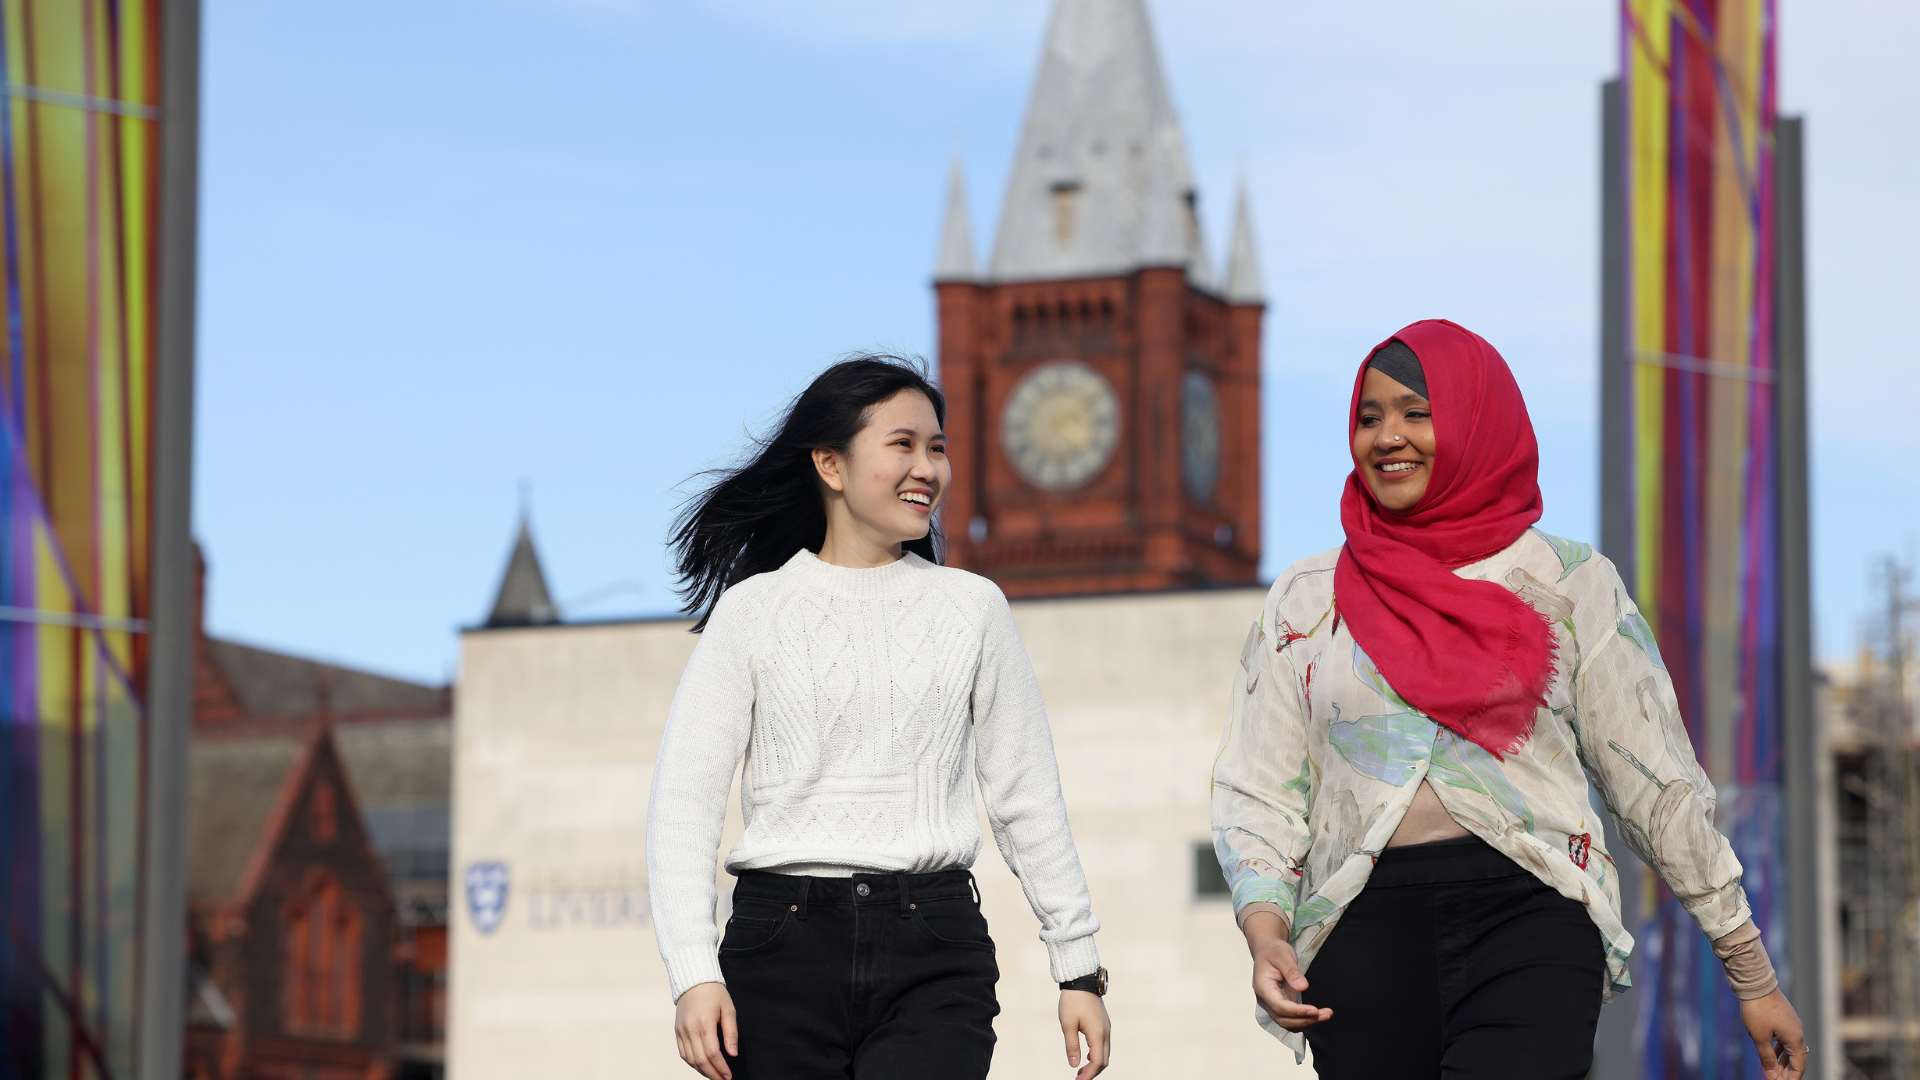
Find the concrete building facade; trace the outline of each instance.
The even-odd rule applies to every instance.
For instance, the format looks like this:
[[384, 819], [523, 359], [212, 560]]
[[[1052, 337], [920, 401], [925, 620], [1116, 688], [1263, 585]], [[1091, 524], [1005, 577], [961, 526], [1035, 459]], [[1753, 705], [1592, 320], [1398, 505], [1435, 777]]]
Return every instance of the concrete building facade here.
[[[646, 906], [644, 831], [652, 764], [676, 681], [695, 640], [684, 619], [479, 629], [463, 636], [455, 730], [455, 891], [449, 1066], [463, 1080], [550, 1075], [585, 1077], [678, 1076], [669, 993]], [[1254, 1025], [1249, 963], [1213, 861], [1208, 824], [1209, 778], [1242, 641], [1264, 595], [1257, 587], [1014, 602], [1015, 618], [1045, 692], [1073, 827], [1101, 927], [1098, 943], [1114, 981], [1108, 1002], [1116, 1033], [1114, 1076], [1313, 1075]], [[1002, 969], [995, 1078], [1064, 1076], [1054, 984], [1021, 890], [989, 842], [974, 865]], [[740, 830], [737, 787], [721, 854]], [[731, 878], [720, 872], [723, 920]]]

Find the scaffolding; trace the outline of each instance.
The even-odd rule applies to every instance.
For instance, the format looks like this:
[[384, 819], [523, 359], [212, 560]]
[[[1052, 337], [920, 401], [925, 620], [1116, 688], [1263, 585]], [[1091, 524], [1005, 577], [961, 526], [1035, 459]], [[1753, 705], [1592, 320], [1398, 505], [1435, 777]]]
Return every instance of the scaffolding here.
[[1852, 684], [1842, 688], [1835, 745], [1841, 856], [1841, 1033], [1847, 1065], [1844, 1077], [1865, 1080], [1920, 1080], [1920, 732], [1916, 732], [1913, 702], [1914, 643], [1908, 619], [1919, 610], [1910, 592], [1912, 570], [1889, 558], [1876, 571], [1885, 604], [1869, 631]]

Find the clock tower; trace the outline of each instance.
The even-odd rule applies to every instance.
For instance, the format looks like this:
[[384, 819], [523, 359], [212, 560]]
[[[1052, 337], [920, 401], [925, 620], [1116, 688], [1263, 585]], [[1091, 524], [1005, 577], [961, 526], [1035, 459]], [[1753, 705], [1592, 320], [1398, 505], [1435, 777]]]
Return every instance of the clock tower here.
[[946, 393], [955, 482], [941, 510], [950, 563], [990, 575], [1011, 597], [1255, 584], [1260, 554], [1260, 336], [1264, 302], [1246, 191], [1237, 195], [1227, 261], [1216, 271], [1208, 251], [1183, 136], [1162, 73], [1144, 0], [1057, 0], [1007, 186], [990, 260], [976, 268], [961, 165], [955, 161], [935, 274], [940, 380]]

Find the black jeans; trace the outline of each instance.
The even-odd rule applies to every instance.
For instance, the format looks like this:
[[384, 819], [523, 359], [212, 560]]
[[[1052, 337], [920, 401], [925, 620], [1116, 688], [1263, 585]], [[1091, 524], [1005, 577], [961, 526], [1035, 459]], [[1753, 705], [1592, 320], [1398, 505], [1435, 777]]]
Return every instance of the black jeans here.
[[1582, 1079], [1590, 1070], [1605, 967], [1600, 935], [1581, 903], [1568, 900], [1479, 839], [1466, 838], [1390, 849], [1380, 854], [1374, 872], [1310, 965], [1305, 1001], [1333, 1009], [1333, 1018], [1307, 1030], [1321, 1080], [1443, 1077], [1447, 1080]]
[[734, 909], [719, 946], [719, 963], [738, 1014], [740, 1056], [731, 1063], [736, 1080], [894, 1080], [979, 1080], [987, 1075], [995, 1039], [992, 1022], [997, 1013], [995, 951], [970, 872], [953, 870], [922, 874], [855, 874], [851, 879], [794, 876], [752, 871], [740, 873], [734, 891]]

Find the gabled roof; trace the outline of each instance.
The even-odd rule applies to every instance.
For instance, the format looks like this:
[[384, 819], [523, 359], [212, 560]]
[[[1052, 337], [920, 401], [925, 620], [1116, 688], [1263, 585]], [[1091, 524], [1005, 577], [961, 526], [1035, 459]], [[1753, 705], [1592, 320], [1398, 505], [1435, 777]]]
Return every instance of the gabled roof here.
[[451, 712], [448, 689], [230, 641], [208, 638], [208, 655], [227, 686], [231, 687], [248, 718], [304, 716], [323, 711], [338, 717], [370, 714], [439, 716]]
[[447, 718], [342, 724], [335, 727], [334, 738], [352, 782], [371, 844], [382, 860], [404, 922], [444, 920], [451, 847], [451, 721]]
[[219, 906], [235, 901], [245, 878], [264, 842], [264, 833], [280, 813], [282, 803], [292, 798], [296, 767], [306, 756], [306, 742], [292, 735], [194, 737], [189, 749], [189, 864], [188, 885], [189, 903], [194, 906]]
[[213, 909], [246, 906], [263, 883], [278, 847], [300, 813], [302, 796], [318, 778], [338, 777], [338, 799], [333, 809], [341, 839], [359, 839], [367, 857], [384, 877], [384, 867], [361, 823], [364, 819], [351, 775], [334, 739], [332, 725], [322, 720], [314, 722], [304, 737], [285, 734], [202, 735], [191, 740], [189, 751], [189, 850], [188, 897], [190, 906]]

